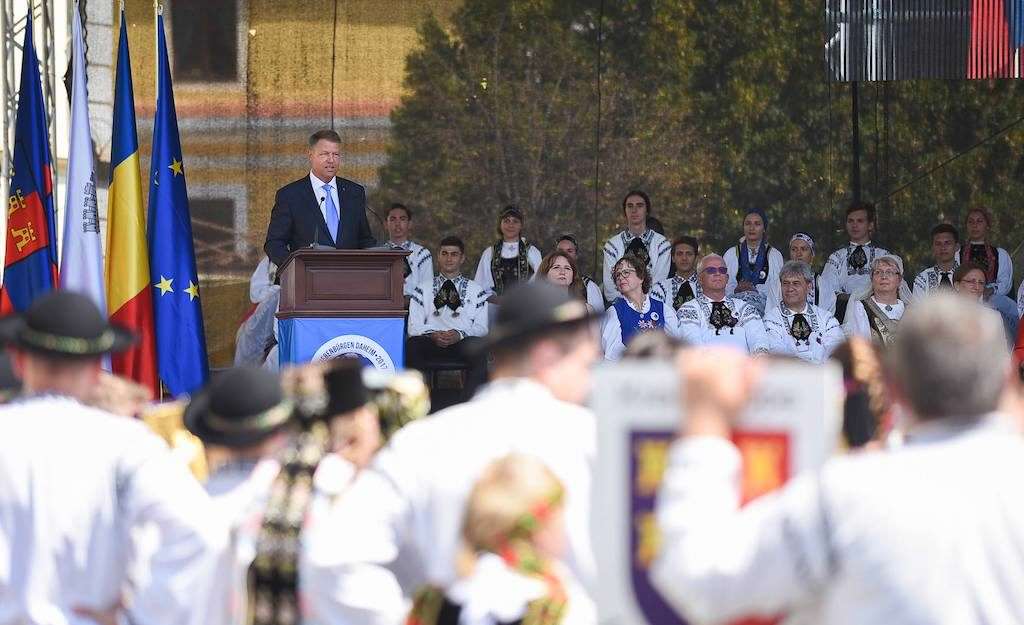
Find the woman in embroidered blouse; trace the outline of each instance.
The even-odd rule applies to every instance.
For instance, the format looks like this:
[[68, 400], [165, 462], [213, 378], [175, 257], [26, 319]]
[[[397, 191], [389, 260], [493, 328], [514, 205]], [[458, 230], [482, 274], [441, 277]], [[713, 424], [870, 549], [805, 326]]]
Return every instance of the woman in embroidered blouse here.
[[521, 237], [524, 219], [523, 214], [515, 205], [509, 205], [504, 208], [499, 217], [498, 226], [499, 241], [483, 250], [476, 271], [475, 280], [490, 296], [488, 301], [493, 304], [498, 304], [503, 293], [515, 284], [529, 280], [538, 270], [542, 259], [540, 251]]
[[658, 299], [650, 297], [651, 277], [645, 264], [631, 255], [626, 255], [613, 266], [612, 273], [617, 288], [620, 294], [606, 311], [602, 332], [602, 343], [606, 360], [619, 360], [632, 338], [641, 332], [659, 329], [673, 336], [678, 336], [679, 326], [675, 310]]
[[575, 263], [569, 255], [564, 252], [557, 250], [548, 254], [540, 263], [537, 275], [553, 284], [567, 288], [570, 295], [582, 301], [587, 303], [586, 290]]
[[875, 258], [871, 264], [871, 283], [869, 289], [851, 298], [843, 326], [848, 337], [857, 336], [872, 340], [883, 346], [887, 346], [894, 339], [896, 328], [905, 311], [906, 305], [911, 299], [911, 293], [903, 278], [903, 262], [898, 256], [887, 254]]
[[760, 314], [764, 314], [771, 286], [777, 285], [781, 268], [785, 261], [780, 251], [769, 245], [766, 240], [768, 224], [766, 215], [762, 209], [751, 209], [745, 214], [743, 224], [744, 235], [737, 245], [731, 247], [722, 254], [726, 266], [729, 270], [729, 280], [726, 290], [727, 295], [741, 299], [756, 308]]

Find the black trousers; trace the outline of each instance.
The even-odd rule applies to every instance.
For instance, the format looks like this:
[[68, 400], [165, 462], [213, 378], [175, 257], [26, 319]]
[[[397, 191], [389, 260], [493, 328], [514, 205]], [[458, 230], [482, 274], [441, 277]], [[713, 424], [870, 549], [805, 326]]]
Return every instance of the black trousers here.
[[454, 361], [464, 363], [467, 372], [464, 393], [465, 398], [470, 397], [480, 385], [486, 382], [487, 372], [486, 352], [474, 353], [472, 348], [483, 339], [479, 337], [467, 337], [452, 345], [445, 347], [438, 346], [428, 335], [407, 337], [405, 359], [407, 368], [419, 370], [427, 377], [432, 364]]

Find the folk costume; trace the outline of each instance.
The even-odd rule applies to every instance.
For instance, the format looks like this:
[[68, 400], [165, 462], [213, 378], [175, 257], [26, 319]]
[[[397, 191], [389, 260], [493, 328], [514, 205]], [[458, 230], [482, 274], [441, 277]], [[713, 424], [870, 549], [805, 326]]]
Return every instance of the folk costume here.
[[949, 270], [943, 271], [937, 266], [930, 267], [920, 272], [915, 278], [912, 293], [915, 298], [921, 298], [932, 292], [943, 289], [954, 289], [954, 284], [953, 275], [959, 265], [955, 260], [953, 265]]
[[[332, 577], [337, 588], [357, 586], [374, 599], [348, 598], [367, 610], [367, 623], [390, 605], [402, 603], [401, 590], [386, 598], [397, 578], [391, 571], [402, 570], [407, 593], [428, 585], [447, 588], [457, 579], [456, 564], [464, 506], [474, 483], [488, 465], [507, 454], [518, 451], [536, 456], [548, 466], [565, 488], [565, 514], [568, 574], [590, 591], [595, 573], [590, 540], [589, 500], [596, 441], [594, 415], [584, 407], [558, 400], [546, 386], [525, 377], [493, 380], [466, 403], [459, 404], [412, 423], [395, 433], [388, 445], [378, 453], [370, 469], [361, 473], [345, 496], [346, 510], [331, 522], [332, 540], [318, 548], [319, 574]], [[482, 349], [527, 343], [537, 332], [591, 322], [593, 317], [586, 305], [544, 281], [536, 281], [522, 287], [499, 308], [497, 319]]]
[[877, 258], [891, 253], [869, 241], [862, 244], [850, 242], [847, 246], [832, 253], [826, 263], [822, 273], [822, 283], [827, 284], [834, 290], [836, 298], [834, 312], [837, 319], [842, 323], [845, 319], [846, 309], [851, 297], [870, 287], [871, 279], [871, 264]]
[[[842, 324], [847, 337], [857, 336], [871, 340], [882, 346], [890, 345], [895, 339], [899, 322], [912, 298], [911, 292], [905, 281], [900, 278], [897, 301], [891, 305], [876, 301], [870, 282], [867, 288], [850, 300], [846, 318]], [[884, 258], [897, 265], [901, 277], [903, 274], [903, 260], [894, 255], [888, 254], [878, 260]]]
[[[488, 331], [488, 293], [480, 285], [460, 275], [450, 278], [438, 273], [432, 280], [418, 286], [411, 295], [408, 322], [408, 338], [406, 344], [406, 364], [408, 368], [427, 371], [433, 362], [459, 360], [465, 363], [467, 371], [465, 391], [468, 395], [486, 380], [486, 361], [483, 355], [472, 352], [474, 347]], [[439, 346], [430, 337], [431, 333], [456, 329], [462, 338], [454, 344], [446, 347]]]
[[383, 247], [392, 250], [403, 250], [411, 253], [404, 258], [404, 286], [403, 291], [405, 296], [410, 297], [417, 286], [430, 279], [433, 274], [433, 264], [431, 252], [425, 247], [409, 239], [401, 243], [390, 241], [386, 242]]
[[[21, 397], [0, 409], [0, 623], [83, 623], [87, 620], [73, 612], [74, 607], [103, 612], [119, 602], [129, 586], [134, 594], [124, 616], [130, 621], [174, 625], [205, 622], [193, 599], [206, 591], [227, 538], [211, 507], [210, 500], [185, 466], [142, 422], [83, 405], [75, 398], [54, 394]], [[26, 313], [0, 319], [0, 339], [20, 350], [58, 360], [98, 359], [104, 354], [123, 350], [134, 342], [131, 332], [110, 324], [87, 297], [67, 291], [53, 291], [37, 299]], [[153, 528], [163, 538], [154, 546], [144, 572], [132, 565], [142, 529]]]
[[769, 340], [771, 354], [794, 356], [808, 362], [817, 363], [826, 362], [833, 350], [847, 340], [842, 328], [833, 315], [823, 308], [807, 303], [801, 311], [793, 311], [783, 303], [777, 306], [771, 307], [764, 317], [764, 323]]
[[537, 271], [542, 260], [541, 252], [534, 246], [529, 244], [524, 237], [518, 241], [512, 242], [499, 241], [482, 252], [474, 280], [489, 294], [500, 296], [517, 283], [528, 281]]
[[651, 296], [670, 305], [677, 313], [684, 304], [701, 295], [702, 291], [696, 272], [685, 278], [676, 275], [657, 282], [651, 289]]
[[[824, 273], [816, 273], [807, 297], [808, 304], [821, 308], [834, 315], [836, 302], [836, 290], [831, 284], [827, 282], [828, 278]], [[780, 280], [773, 281], [770, 285], [767, 308], [777, 307], [782, 301]], [[791, 243], [795, 240], [805, 241], [810, 247], [813, 254], [816, 249], [815, 242], [811, 236], [803, 232], [798, 232], [791, 237]]]
[[[754, 213], [761, 218], [764, 225], [764, 232], [758, 245], [752, 248], [747, 242], [745, 237], [741, 238], [738, 243], [725, 251], [722, 256], [725, 264], [729, 271], [729, 279], [726, 289], [727, 295], [743, 300], [754, 307], [761, 316], [765, 313], [771, 286], [779, 280], [779, 273], [785, 260], [781, 253], [767, 242], [768, 222], [766, 214], [760, 208], [746, 212], [744, 218]], [[735, 292], [739, 282], [748, 282], [755, 286], [755, 291]]]
[[602, 346], [606, 360], [620, 360], [626, 347], [637, 334], [650, 331], [661, 330], [673, 336], [678, 336], [678, 319], [674, 309], [660, 300], [647, 295], [641, 308], [637, 309], [634, 304], [622, 296], [617, 297], [606, 311], [602, 327]]
[[982, 268], [986, 273], [986, 288], [992, 289], [994, 295], [1008, 295], [1012, 286], [1013, 274], [1013, 267], [1011, 258], [1005, 249], [990, 245], [983, 241], [979, 242], [972, 241], [962, 245], [958, 251], [956, 257], [957, 264], [972, 262]]
[[681, 338], [691, 345], [720, 345], [733, 347], [751, 354], [767, 353], [769, 349], [769, 342], [763, 321], [755, 308], [741, 299], [726, 297], [720, 301], [713, 301], [705, 293], [683, 305], [679, 312], [679, 325]]
[[603, 287], [605, 299], [612, 302], [619, 294], [611, 273], [613, 267], [625, 254], [632, 254], [643, 262], [648, 268], [653, 283], [667, 278], [671, 267], [671, 243], [662, 235], [649, 229], [638, 235], [632, 233], [628, 230], [621, 231], [606, 242], [603, 255]]

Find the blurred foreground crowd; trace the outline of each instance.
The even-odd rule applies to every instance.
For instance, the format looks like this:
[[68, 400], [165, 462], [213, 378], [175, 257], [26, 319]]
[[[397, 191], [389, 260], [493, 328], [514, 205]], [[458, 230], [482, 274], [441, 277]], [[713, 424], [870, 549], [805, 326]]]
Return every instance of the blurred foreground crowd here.
[[[568, 291], [544, 280], [507, 289], [476, 349], [486, 355], [488, 380], [469, 401], [429, 415], [426, 387], [414, 372], [384, 378], [345, 359], [274, 372], [249, 366], [227, 370], [185, 403], [152, 405], [143, 391], [103, 373], [103, 358], [131, 344], [132, 336], [106, 321], [87, 299], [65, 291], [43, 296], [24, 314], [0, 320], [12, 367], [6, 405], [0, 407], [0, 625], [146, 623], [570, 625], [601, 622], [598, 581], [625, 571], [597, 571], [593, 555], [592, 500], [605, 485], [594, 483], [599, 425], [586, 404], [608, 317]], [[975, 299], [940, 291], [908, 307], [884, 353], [872, 342], [855, 337], [828, 351], [842, 365], [845, 383], [842, 455], [741, 508], [739, 488], [740, 455], [730, 439], [731, 426], [750, 401], [760, 372], [773, 361], [728, 344], [683, 343], [670, 332], [644, 331], [626, 342], [622, 357], [660, 361], [678, 374], [681, 422], [667, 461], [656, 514], [662, 542], [651, 573], [658, 590], [688, 622], [724, 622], [743, 617], [780, 617], [791, 623], [1024, 623], [1024, 495], [1015, 484], [1024, 467], [1020, 381], [1000, 315]]]

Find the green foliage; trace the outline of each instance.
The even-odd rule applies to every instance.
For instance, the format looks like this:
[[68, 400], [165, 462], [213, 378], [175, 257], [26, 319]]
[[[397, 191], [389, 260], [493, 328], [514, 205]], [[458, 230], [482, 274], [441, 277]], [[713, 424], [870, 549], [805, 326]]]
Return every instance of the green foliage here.
[[[850, 198], [850, 86], [827, 83], [820, 3], [773, 0], [511, 0], [467, 0], [447, 29], [431, 17], [420, 28], [421, 47], [407, 58], [406, 96], [392, 115], [393, 135], [389, 162], [381, 170], [380, 200], [400, 199], [418, 208], [417, 234], [429, 244], [452, 232], [465, 237], [472, 259], [495, 238], [496, 214], [505, 203], [517, 203], [527, 212], [526, 235], [546, 252], [557, 234], [568, 231], [579, 236], [584, 266], [591, 271], [602, 242], [621, 226], [621, 199], [627, 188], [645, 188], [669, 235], [694, 234], [717, 250], [737, 241], [743, 209], [757, 205], [768, 210], [772, 243], [784, 249], [792, 232], [805, 229], [815, 235], [822, 256], [843, 243], [842, 210]], [[930, 226], [944, 219], [961, 226], [967, 206], [987, 205], [996, 216], [995, 241], [1012, 250], [1024, 235], [1016, 204], [1022, 192], [1024, 123], [889, 197], [890, 193], [925, 170], [968, 149], [1019, 117], [1017, 81], [910, 81], [862, 85], [863, 196], [880, 204], [879, 242], [904, 256], [911, 271], [929, 265]]]

